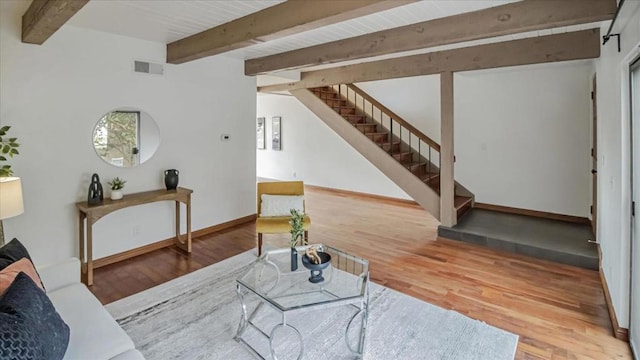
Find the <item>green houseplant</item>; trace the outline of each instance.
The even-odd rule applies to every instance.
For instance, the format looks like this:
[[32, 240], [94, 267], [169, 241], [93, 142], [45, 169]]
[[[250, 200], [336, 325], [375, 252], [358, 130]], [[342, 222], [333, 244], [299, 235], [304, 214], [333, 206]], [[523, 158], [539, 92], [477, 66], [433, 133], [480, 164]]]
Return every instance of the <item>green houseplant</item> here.
[[290, 234], [291, 234], [290, 245], [293, 249], [299, 242], [303, 245], [307, 245], [306, 244], [303, 238], [304, 228], [304, 213], [300, 212], [295, 209], [290, 209], [291, 214], [291, 218], [289, 222], [291, 226]]
[[[12, 157], [19, 154], [18, 150], [19, 144], [17, 142], [17, 138], [7, 138], [7, 134], [11, 126], [4, 126], [0, 128], [0, 162], [4, 162], [7, 161], [7, 156]], [[13, 171], [11, 169], [11, 165], [2, 165], [0, 168], [0, 177], [9, 177], [13, 175]]]
[[118, 177], [116, 177], [107, 183], [110, 185], [112, 191], [111, 192], [111, 199], [114, 200], [118, 200], [123, 198], [123, 194], [122, 190], [124, 187], [125, 182], [126, 184], [126, 180], [121, 179]]
[[290, 210], [291, 214], [291, 218], [289, 221], [291, 228], [290, 232], [291, 236], [290, 242], [291, 252], [291, 271], [297, 270], [298, 264], [298, 253], [295, 247], [299, 242], [303, 245], [306, 245], [306, 240], [305, 242], [303, 237], [304, 229], [304, 213], [292, 208]]

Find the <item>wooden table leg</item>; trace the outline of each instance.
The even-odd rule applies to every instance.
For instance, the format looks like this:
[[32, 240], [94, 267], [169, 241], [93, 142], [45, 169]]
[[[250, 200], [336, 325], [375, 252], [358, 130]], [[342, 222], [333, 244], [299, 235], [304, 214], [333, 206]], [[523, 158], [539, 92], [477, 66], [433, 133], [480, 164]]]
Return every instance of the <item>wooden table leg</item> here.
[[87, 268], [85, 260], [85, 232], [84, 223], [86, 216], [82, 211], [78, 211], [79, 217], [79, 258], [81, 266], [81, 281], [85, 284], [87, 284]]
[[188, 246], [187, 252], [191, 253], [192, 249], [192, 241], [191, 220], [191, 203], [190, 196], [189, 194], [188, 200], [186, 204], [187, 212], [186, 217], [187, 225], [186, 223], [187, 231], [187, 248]]
[[191, 253], [192, 249], [191, 218], [191, 207], [190, 201], [185, 202], [187, 210], [186, 217], [186, 225], [187, 231], [186, 236], [181, 236], [181, 225], [180, 227], [181, 219], [181, 205], [180, 201], [175, 201], [176, 211], [175, 209], [176, 217], [176, 240], [175, 242], [177, 247], [187, 252], [187, 253]]
[[185, 250], [184, 247], [185, 247], [180, 235], [181, 231], [181, 227], [180, 225], [181, 221], [180, 208], [180, 203], [179, 201], [175, 201], [175, 243], [178, 248]]
[[91, 218], [87, 218], [87, 273], [87, 281], [86, 285], [89, 286], [93, 285], [93, 270], [92, 247], [92, 232], [93, 222]]

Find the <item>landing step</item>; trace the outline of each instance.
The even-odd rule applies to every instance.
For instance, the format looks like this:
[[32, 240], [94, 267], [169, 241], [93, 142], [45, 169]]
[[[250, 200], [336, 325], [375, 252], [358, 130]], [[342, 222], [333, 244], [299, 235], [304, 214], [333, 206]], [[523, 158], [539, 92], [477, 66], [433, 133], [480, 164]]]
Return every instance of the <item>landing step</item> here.
[[595, 238], [590, 225], [505, 213], [482, 209], [473, 208], [453, 227], [438, 226], [438, 235], [445, 238], [462, 241], [491, 248], [589, 269], [598, 270], [598, 258], [597, 245], [588, 241]]

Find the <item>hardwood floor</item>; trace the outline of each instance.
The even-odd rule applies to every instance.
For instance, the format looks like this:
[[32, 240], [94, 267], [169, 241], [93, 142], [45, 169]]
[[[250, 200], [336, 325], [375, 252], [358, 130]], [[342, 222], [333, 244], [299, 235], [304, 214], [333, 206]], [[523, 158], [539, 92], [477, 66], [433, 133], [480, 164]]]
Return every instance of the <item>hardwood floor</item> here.
[[[333, 192], [315, 188], [306, 188], [306, 206], [312, 220], [310, 242], [320, 242], [346, 250], [369, 260], [371, 276], [373, 281], [444, 308], [450, 309], [514, 333], [520, 336], [516, 359], [631, 359], [629, 345], [613, 336], [598, 272], [483, 248], [460, 242], [437, 238], [437, 221], [418, 206]], [[256, 247], [256, 237], [253, 222], [220, 233], [199, 238], [194, 241], [192, 254], [187, 256], [173, 248], [167, 248], [118, 263], [96, 269], [92, 291], [105, 304]], [[288, 234], [264, 236], [265, 246], [288, 247]]]

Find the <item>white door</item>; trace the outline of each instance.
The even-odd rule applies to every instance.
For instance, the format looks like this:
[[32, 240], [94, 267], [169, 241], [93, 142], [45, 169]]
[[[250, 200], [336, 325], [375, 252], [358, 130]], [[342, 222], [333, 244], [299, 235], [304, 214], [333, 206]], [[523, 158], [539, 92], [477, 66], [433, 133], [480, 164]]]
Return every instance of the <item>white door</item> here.
[[632, 157], [631, 155], [632, 191], [632, 200], [635, 206], [635, 215], [632, 215], [632, 227], [631, 231], [632, 235], [631, 252], [631, 297], [630, 320], [630, 342], [635, 353], [636, 358], [640, 359], [640, 59], [637, 59], [631, 66], [631, 78], [630, 85], [632, 107], [631, 112], [632, 118], [631, 141]]

